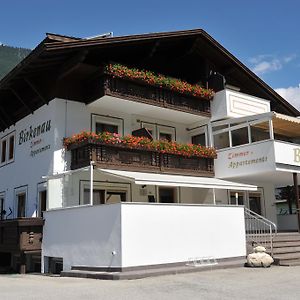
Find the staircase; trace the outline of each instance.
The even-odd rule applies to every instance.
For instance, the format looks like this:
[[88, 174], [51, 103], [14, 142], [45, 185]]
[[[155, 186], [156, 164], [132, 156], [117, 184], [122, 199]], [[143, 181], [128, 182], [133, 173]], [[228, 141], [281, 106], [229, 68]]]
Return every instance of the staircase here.
[[286, 266], [300, 266], [300, 233], [296, 232], [278, 233], [276, 225], [274, 223], [260, 215], [257, 214], [249, 209], [245, 208], [245, 225], [246, 233], [247, 253], [251, 253], [254, 247], [258, 245], [264, 246], [267, 250], [267, 252], [273, 257], [275, 265]]
[[275, 263], [276, 264], [282, 266], [299, 266], [300, 264], [300, 234], [297, 232], [291, 232], [289, 233], [278, 233], [275, 238], [274, 236], [273, 243], [273, 256]]

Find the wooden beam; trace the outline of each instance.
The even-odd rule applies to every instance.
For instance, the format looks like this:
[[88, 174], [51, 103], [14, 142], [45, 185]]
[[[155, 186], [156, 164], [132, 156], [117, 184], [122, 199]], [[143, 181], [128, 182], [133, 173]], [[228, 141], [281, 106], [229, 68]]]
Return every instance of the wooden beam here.
[[38, 90], [34, 84], [27, 78], [24, 78], [25, 81], [37, 95], [45, 104], [48, 104], [49, 102]]
[[58, 76], [57, 80], [59, 80], [71, 73], [74, 70], [78, 67], [81, 62], [83, 62], [86, 57], [88, 53], [88, 50], [84, 50], [79, 52], [73, 56], [62, 65], [58, 72], [59, 76]]
[[10, 118], [9, 115], [1, 105], [0, 107], [0, 112], [2, 115], [5, 120], [6, 118], [6, 121], [2, 119], [2, 121], [4, 121], [5, 122], [7, 127], [8, 127], [16, 122]]
[[148, 59], [153, 57], [156, 52], [158, 47], [159, 47], [160, 43], [161, 43], [160, 40], [157, 40], [153, 46], [151, 50], [149, 56], [148, 54]]
[[26, 108], [29, 112], [33, 114], [33, 110], [29, 107], [17, 92], [12, 88], [10, 88], [10, 90], [19, 101], [19, 102], [23, 104], [24, 108], [25, 106]]

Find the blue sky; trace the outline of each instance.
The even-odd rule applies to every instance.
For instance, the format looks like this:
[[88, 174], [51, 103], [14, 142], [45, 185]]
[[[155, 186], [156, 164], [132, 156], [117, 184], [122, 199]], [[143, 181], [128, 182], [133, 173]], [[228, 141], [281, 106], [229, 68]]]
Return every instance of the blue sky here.
[[112, 31], [115, 36], [120, 35], [199, 28], [203, 28], [246, 65], [254, 71], [265, 81], [300, 109], [300, 40], [299, 36], [300, 24], [299, 12], [300, 8], [300, 0], [287, 0], [283, 1], [275, 0], [254, 0], [250, 1], [232, 0], [189, 1], [167, 0], [138, 1], [134, 0], [101, 1], [53, 0], [49, 1], [33, 0], [11, 0], [9, 1], [1, 1], [0, 28], [0, 42], [8, 45], [33, 48], [44, 38], [46, 32], [51, 32], [82, 37], [91, 36]]

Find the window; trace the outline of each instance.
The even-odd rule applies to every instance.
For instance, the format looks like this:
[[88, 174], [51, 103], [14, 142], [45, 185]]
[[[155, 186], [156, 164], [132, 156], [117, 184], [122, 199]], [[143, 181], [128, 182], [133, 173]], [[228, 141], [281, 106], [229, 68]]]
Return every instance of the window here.
[[162, 203], [175, 203], [175, 190], [176, 189], [172, 188], [159, 187], [159, 202]]
[[0, 219], [3, 220], [6, 213], [5, 208], [5, 195], [6, 194], [2, 193], [0, 195]]
[[116, 125], [102, 123], [96, 122], [96, 132], [97, 134], [105, 132], [114, 133], [118, 133], [118, 126]]
[[216, 148], [217, 149], [221, 149], [226, 148], [230, 146], [229, 137], [229, 132], [221, 132], [223, 133], [215, 134], [214, 137], [214, 145]]
[[265, 130], [255, 126], [256, 125], [250, 125], [251, 135], [251, 142], [254, 142], [266, 140], [270, 139], [270, 135], [269, 131]]
[[169, 141], [176, 140], [176, 129], [175, 127], [161, 124], [159, 124], [148, 122], [141, 121], [140, 124], [141, 128], [144, 128], [148, 130], [152, 136], [154, 140], [165, 140]]
[[113, 203], [126, 202], [126, 191], [109, 191], [109, 189], [106, 193], [106, 203]]
[[11, 160], [14, 158], [14, 141], [15, 139], [13, 134], [11, 137], [10, 135], [9, 142], [9, 152], [8, 159]]
[[3, 140], [1, 144], [2, 144], [1, 147], [1, 163], [5, 163], [6, 161], [6, 147], [7, 143], [6, 139], [4, 140]]
[[166, 140], [170, 142], [172, 141], [172, 135], [168, 133], [166, 133], [160, 132], [159, 137], [160, 140]]
[[105, 116], [92, 114], [92, 131], [96, 132], [97, 133], [108, 132], [112, 133], [123, 134], [123, 119], [117, 117], [109, 116]]
[[200, 134], [196, 135], [195, 135], [191, 137], [192, 141], [192, 144], [206, 146], [206, 138], [205, 133]]
[[[93, 192], [93, 204], [96, 205], [105, 204], [105, 190], [101, 189], [95, 189], [94, 187]], [[83, 204], [90, 204], [90, 188], [84, 188], [84, 197]]]
[[[93, 195], [93, 205], [108, 204], [126, 202], [129, 194], [129, 190], [130, 186], [129, 184], [117, 183], [116, 184], [112, 183], [106, 182], [102, 184], [99, 182], [94, 182]], [[81, 182], [81, 198], [80, 205], [90, 205], [90, 188], [89, 183], [85, 182]]]
[[14, 160], [15, 141], [15, 133], [7, 135], [1, 139], [1, 145], [0, 143], [1, 148], [0, 157], [0, 161], [2, 165], [10, 162]]
[[43, 217], [43, 212], [46, 211], [47, 207], [47, 191], [45, 190], [39, 192], [39, 208], [38, 217]]
[[17, 194], [17, 218], [25, 217], [25, 212], [26, 198], [26, 194], [24, 191], [23, 193]]
[[231, 131], [232, 141], [232, 146], [235, 146], [247, 144], [249, 143], [248, 131], [248, 127], [244, 127], [234, 130]]
[[245, 203], [245, 193], [243, 192], [237, 192], [231, 191], [230, 194], [229, 204], [234, 205], [244, 205]]

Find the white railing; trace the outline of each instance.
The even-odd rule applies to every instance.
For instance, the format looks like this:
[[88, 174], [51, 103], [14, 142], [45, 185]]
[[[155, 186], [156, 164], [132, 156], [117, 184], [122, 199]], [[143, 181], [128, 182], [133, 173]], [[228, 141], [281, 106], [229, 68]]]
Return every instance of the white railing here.
[[269, 251], [272, 256], [273, 254], [273, 241], [274, 237], [277, 233], [277, 228], [276, 224], [260, 215], [256, 213], [245, 207], [245, 227], [246, 233], [247, 251], [250, 247], [254, 247], [260, 245], [265, 247]]

